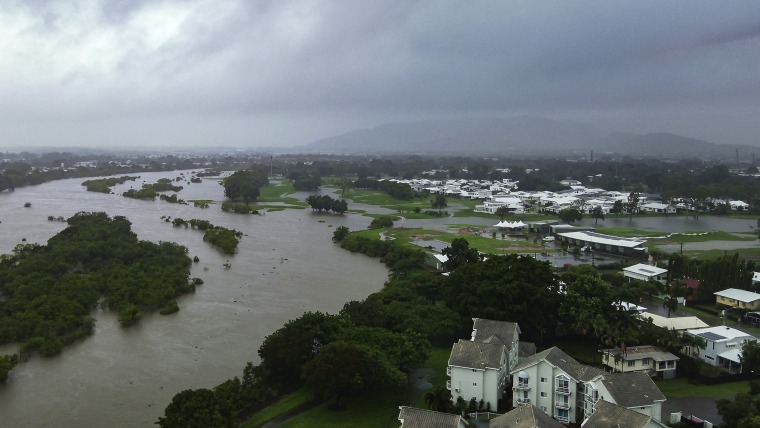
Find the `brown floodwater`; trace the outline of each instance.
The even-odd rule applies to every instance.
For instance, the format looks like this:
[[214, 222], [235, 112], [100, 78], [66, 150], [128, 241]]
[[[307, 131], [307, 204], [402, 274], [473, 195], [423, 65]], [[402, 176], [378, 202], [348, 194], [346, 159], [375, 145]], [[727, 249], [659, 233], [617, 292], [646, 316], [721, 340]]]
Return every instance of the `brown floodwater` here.
[[[206, 209], [168, 203], [139, 201], [117, 196], [131, 186], [139, 187], [143, 181], [151, 183], [162, 177], [179, 178], [180, 172], [140, 174], [141, 179], [114, 188], [116, 195], [86, 192], [79, 179], [58, 181], [0, 193], [0, 253], [8, 253], [21, 241], [44, 243], [66, 224], [47, 220], [49, 216], [66, 218], [80, 211], [100, 211], [129, 218], [139, 238], [154, 241], [172, 241], [187, 246], [191, 257], [198, 255], [200, 262], [193, 265], [192, 276], [205, 280], [195, 293], [179, 298], [180, 312], [169, 316], [147, 315], [136, 327], [121, 328], [114, 313], [95, 311], [96, 326], [94, 335], [65, 349], [60, 356], [48, 359], [36, 357], [15, 367], [7, 384], [0, 387], [0, 425], [11, 427], [127, 427], [152, 426], [175, 394], [187, 388], [208, 388], [240, 373], [247, 361], [258, 362], [257, 350], [266, 335], [306, 311], [337, 312], [346, 301], [362, 299], [383, 287], [388, 271], [378, 260], [344, 251], [330, 241], [334, 228], [343, 224], [353, 230], [366, 228], [370, 219], [356, 215], [335, 216], [313, 214], [310, 209], [273, 212], [261, 216], [229, 214], [218, 209], [224, 193], [216, 180], [205, 179], [199, 184], [179, 183], [186, 187], [178, 194], [183, 200], [210, 199], [219, 202]], [[202, 231], [174, 227], [162, 220], [161, 216], [208, 219], [211, 223], [245, 232], [236, 255], [227, 257], [202, 240]], [[12, 352], [14, 346], [3, 346], [0, 352]], [[191, 171], [182, 172], [189, 181]], [[232, 268], [222, 266], [228, 261]]]

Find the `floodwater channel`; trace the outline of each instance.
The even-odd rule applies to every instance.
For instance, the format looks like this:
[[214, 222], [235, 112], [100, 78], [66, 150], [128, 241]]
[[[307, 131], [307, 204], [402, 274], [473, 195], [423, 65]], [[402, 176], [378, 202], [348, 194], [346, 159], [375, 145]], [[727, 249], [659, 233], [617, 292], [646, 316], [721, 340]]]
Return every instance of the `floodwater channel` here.
[[[189, 248], [189, 257], [198, 256], [201, 262], [193, 264], [191, 276], [205, 280], [195, 293], [177, 299], [181, 310], [170, 316], [146, 315], [136, 327], [120, 328], [115, 313], [95, 311], [95, 334], [63, 350], [62, 355], [48, 359], [36, 357], [15, 367], [6, 385], [0, 385], [0, 425], [11, 427], [125, 427], [152, 426], [176, 393], [189, 388], [210, 388], [231, 377], [240, 376], [247, 361], [258, 362], [257, 351], [265, 336], [306, 311], [337, 312], [346, 301], [362, 299], [381, 288], [389, 272], [378, 260], [345, 251], [330, 241], [334, 228], [343, 224], [353, 230], [366, 228], [371, 219], [357, 215], [314, 214], [308, 209], [291, 209], [258, 216], [224, 213], [219, 209], [224, 190], [213, 178], [190, 184], [191, 171], [139, 174], [141, 179], [114, 187], [114, 194], [88, 193], [81, 184], [85, 179], [62, 180], [0, 193], [0, 253], [8, 253], [21, 241], [43, 243], [66, 226], [64, 222], [48, 221], [48, 216], [67, 218], [79, 211], [103, 211], [128, 218], [139, 239], [176, 242]], [[160, 218], [164, 216], [205, 219], [214, 224], [245, 232], [236, 255], [227, 257], [202, 240], [202, 231], [175, 227]], [[180, 184], [186, 187], [177, 195], [183, 200], [208, 199], [218, 202], [205, 209], [159, 201], [139, 201], [119, 196], [131, 186], [139, 188], [143, 181], [151, 184], [161, 177], [174, 178], [185, 177]], [[13, 346], [3, 346], [0, 352], [13, 352]], [[228, 261], [232, 268], [222, 266]]]

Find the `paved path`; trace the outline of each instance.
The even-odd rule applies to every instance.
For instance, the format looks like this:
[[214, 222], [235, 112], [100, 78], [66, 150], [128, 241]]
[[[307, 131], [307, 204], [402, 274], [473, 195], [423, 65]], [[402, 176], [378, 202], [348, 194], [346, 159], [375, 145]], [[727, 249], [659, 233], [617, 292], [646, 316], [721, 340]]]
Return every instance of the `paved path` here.
[[692, 415], [704, 420], [711, 422], [714, 426], [721, 423], [722, 419], [718, 413], [715, 399], [702, 397], [686, 397], [684, 398], [669, 398], [664, 402], [662, 410], [662, 418], [663, 422], [669, 422], [670, 414], [680, 411], [684, 416], [688, 416]]

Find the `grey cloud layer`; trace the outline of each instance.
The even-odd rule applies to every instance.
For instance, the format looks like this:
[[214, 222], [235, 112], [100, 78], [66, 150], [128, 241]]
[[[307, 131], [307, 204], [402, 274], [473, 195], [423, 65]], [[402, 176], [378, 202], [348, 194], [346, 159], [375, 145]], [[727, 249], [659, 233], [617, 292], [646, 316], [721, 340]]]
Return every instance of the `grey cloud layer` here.
[[744, 119], [759, 112], [760, 2], [614, 2], [592, 1], [560, 2], [508, 1], [483, 2], [191, 1], [174, 0], [125, 2], [87, 0], [74, 2], [22, 2], [0, 6], [0, 137], [7, 145], [73, 143], [128, 144], [129, 138], [173, 144], [297, 144], [333, 133], [392, 120], [486, 114], [490, 115], [539, 114], [602, 122], [640, 132], [667, 130], [724, 142], [745, 142], [758, 132], [758, 125]]

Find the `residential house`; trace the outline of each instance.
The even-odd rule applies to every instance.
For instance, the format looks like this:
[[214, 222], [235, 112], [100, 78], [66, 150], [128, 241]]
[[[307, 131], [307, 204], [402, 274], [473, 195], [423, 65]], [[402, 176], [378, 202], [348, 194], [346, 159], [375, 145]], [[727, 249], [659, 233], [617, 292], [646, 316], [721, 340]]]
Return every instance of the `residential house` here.
[[447, 387], [452, 393], [454, 401], [461, 397], [468, 402], [473, 399], [478, 403], [482, 400], [485, 405], [496, 411], [498, 405], [498, 401], [503, 397], [507, 386], [510, 369], [514, 367], [518, 360], [520, 328], [516, 323], [473, 318], [473, 329], [470, 340], [460, 340], [453, 345], [448, 364], [447, 373], [451, 379], [447, 382]]
[[751, 310], [755, 310], [760, 309], [760, 294], [745, 290], [731, 288], [716, 292], [715, 291], [716, 303], [728, 307]]
[[565, 425], [553, 419], [547, 414], [533, 405], [525, 405], [517, 407], [505, 414], [492, 419], [489, 422], [490, 428], [565, 428]]
[[701, 360], [711, 365], [725, 368], [729, 370], [738, 370], [741, 366], [741, 362], [740, 357], [743, 346], [745, 340], [757, 341], [757, 338], [745, 332], [726, 326], [718, 326], [698, 329], [693, 329], [687, 330], [687, 334], [705, 339], [706, 346], [698, 348], [690, 346], [684, 348], [684, 354]]
[[458, 415], [427, 410], [404, 406], [399, 406], [400, 411], [398, 419], [401, 423], [401, 428], [466, 428], [467, 425], [462, 417]]
[[639, 372], [633, 373], [607, 373], [600, 369], [579, 363], [558, 348], [553, 347], [519, 362], [512, 371], [513, 399], [513, 406], [532, 404], [562, 423], [569, 424], [579, 423], [590, 416], [594, 412], [596, 403], [600, 400], [608, 401], [660, 420], [664, 396], [647, 374]]
[[659, 282], [663, 284], [667, 281], [667, 269], [664, 269], [646, 264], [640, 263], [623, 269], [623, 275], [630, 282], [635, 280], [650, 281], [650, 280]]
[[664, 203], [656, 202], [649, 202], [639, 205], [642, 211], [658, 213], [671, 214], [676, 214], [676, 208], [670, 205]]
[[602, 370], [581, 364], [558, 348], [553, 347], [536, 354], [519, 362], [511, 372], [513, 391], [513, 406], [532, 404], [562, 423], [578, 423], [583, 420], [582, 403], [583, 383], [602, 373]]
[[591, 416], [582, 423], [581, 428], [664, 428], [667, 427], [663, 423], [648, 416], [618, 405], [602, 400], [596, 403], [596, 410]]
[[683, 331], [685, 330], [709, 327], [709, 325], [697, 317], [696, 316], [676, 317], [667, 317], [647, 312], [642, 312], [637, 316], [645, 322], [651, 321], [655, 326], [669, 330]]
[[676, 355], [653, 346], [646, 345], [644, 346], [632, 346], [628, 347], [607, 349], [601, 351], [602, 363], [611, 370], [615, 372], [642, 372], [659, 377], [663, 379], [673, 379], [676, 375], [676, 364], [679, 359]]
[[648, 374], [640, 372], [620, 373], [609, 373], [603, 372], [584, 384], [584, 397], [583, 416], [587, 419], [597, 410], [597, 406], [600, 401], [606, 401], [648, 416], [657, 421], [661, 421], [662, 411], [662, 405], [666, 398]]

